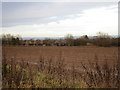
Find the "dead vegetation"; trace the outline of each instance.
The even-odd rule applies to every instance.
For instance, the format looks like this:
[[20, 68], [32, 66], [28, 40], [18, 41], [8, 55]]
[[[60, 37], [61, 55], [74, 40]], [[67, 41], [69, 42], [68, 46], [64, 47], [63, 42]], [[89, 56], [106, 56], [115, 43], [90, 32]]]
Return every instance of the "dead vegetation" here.
[[60, 49], [58, 58], [55, 58], [51, 56], [49, 59], [44, 56], [45, 55], [40, 55], [39, 58], [36, 63], [34, 62], [30, 62], [29, 59], [28, 59], [21, 57], [20, 60], [17, 60], [17, 55], [10, 58], [10, 56], [8, 59], [7, 55], [3, 54], [2, 63], [3, 88], [120, 88], [120, 62], [117, 54], [116, 53], [112, 54], [112, 61], [106, 56], [104, 56], [104, 60], [103, 60], [96, 55], [94, 56], [94, 60], [91, 60], [90, 58], [84, 62], [79, 62], [79, 64], [76, 64], [76, 60], [75, 58], [73, 62], [72, 60], [72, 64], [66, 64], [66, 59], [63, 53], [62, 49]]

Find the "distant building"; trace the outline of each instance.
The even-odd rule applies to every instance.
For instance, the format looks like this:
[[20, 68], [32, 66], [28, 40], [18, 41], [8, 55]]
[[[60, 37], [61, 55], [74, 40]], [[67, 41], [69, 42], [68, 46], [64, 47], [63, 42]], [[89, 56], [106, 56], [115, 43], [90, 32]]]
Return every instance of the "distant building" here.
[[85, 44], [88, 46], [92, 46], [94, 44], [90, 43]]
[[45, 40], [24, 40], [22, 43], [22, 45], [27, 46], [66, 46], [66, 41], [64, 40], [57, 40], [47, 39]]

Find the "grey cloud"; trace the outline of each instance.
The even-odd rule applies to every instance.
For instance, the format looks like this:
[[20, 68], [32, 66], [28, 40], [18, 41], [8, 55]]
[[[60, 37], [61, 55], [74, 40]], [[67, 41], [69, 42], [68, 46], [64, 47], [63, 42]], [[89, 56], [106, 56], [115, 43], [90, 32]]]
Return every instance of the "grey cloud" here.
[[[66, 2], [67, 3], [60, 2], [62, 3], [58, 2], [45, 2], [35, 3], [31, 2], [31, 3], [26, 2], [22, 3], [23, 2], [19, 3], [20, 2], [16, 3], [11, 3], [7, 2], [9, 3], [3, 3], [2, 9], [3, 21], [3, 27], [6, 27], [18, 25], [37, 24], [44, 23], [48, 23], [53, 21], [57, 21], [56, 22], [61, 19], [72, 18], [72, 15], [77, 17], [78, 14], [82, 14], [82, 11], [87, 9], [94, 8], [98, 7], [107, 6], [114, 4], [115, 3], [91, 3], [75, 2], [70, 3]], [[58, 17], [56, 18], [50, 18], [52, 17]]]

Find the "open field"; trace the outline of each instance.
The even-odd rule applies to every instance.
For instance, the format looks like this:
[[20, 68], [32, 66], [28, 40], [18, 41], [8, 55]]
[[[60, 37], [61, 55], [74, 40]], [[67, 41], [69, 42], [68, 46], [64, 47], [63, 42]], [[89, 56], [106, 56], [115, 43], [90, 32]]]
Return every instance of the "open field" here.
[[26, 60], [33, 62], [35, 62], [39, 60], [40, 56], [44, 56], [45, 60], [49, 60], [47, 59], [52, 58], [54, 61], [59, 59], [60, 57], [64, 59], [65, 63], [70, 65], [74, 62], [76, 65], [79, 64], [81, 63], [79, 62], [85, 62], [87, 63], [89, 59], [92, 63], [92, 59], [93, 61], [96, 55], [101, 63], [105, 61], [104, 60], [106, 57], [109, 61], [109, 63], [112, 61], [114, 61], [114, 56], [118, 55], [118, 48], [116, 47], [104, 47], [88, 46], [72, 47], [21, 47], [23, 46], [16, 47], [10, 46], [12, 47], [3, 47], [2, 50], [4, 56], [4, 54], [9, 58], [10, 58], [14, 56], [16, 56], [17, 59], [20, 60], [20, 58], [24, 58]]
[[118, 48], [116, 47], [101, 47], [91, 46], [71, 47], [21, 47], [23, 46], [16, 47], [10, 46], [8, 47], [2, 47], [3, 61], [3, 87], [26, 87], [31, 88], [35, 87], [40, 88], [44, 88], [48, 87], [53, 88], [57, 87], [72, 88], [70, 87], [78, 88], [95, 87], [93, 88], [104, 87], [102, 88], [119, 87], [120, 85], [120, 63], [118, 59]]

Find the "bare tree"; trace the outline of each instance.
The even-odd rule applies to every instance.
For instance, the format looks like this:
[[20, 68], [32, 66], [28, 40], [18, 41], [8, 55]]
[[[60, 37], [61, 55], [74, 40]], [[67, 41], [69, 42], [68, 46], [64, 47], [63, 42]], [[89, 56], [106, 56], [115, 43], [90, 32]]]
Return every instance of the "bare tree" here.
[[74, 44], [74, 38], [72, 34], [67, 34], [65, 37], [66, 42], [68, 46], [73, 46]]

